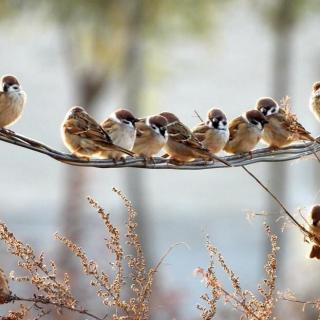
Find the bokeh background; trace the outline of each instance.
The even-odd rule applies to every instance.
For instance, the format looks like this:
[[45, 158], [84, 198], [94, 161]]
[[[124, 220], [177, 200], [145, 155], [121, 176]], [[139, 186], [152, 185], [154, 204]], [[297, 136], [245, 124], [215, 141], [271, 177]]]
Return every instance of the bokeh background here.
[[[12, 129], [26, 136], [40, 140], [56, 149], [66, 151], [60, 139], [60, 125], [67, 110], [74, 105], [82, 105], [100, 121], [119, 106], [130, 108], [138, 117], [170, 109], [192, 128], [198, 121], [193, 110], [205, 117], [208, 108], [215, 106], [222, 108], [230, 120], [253, 106], [259, 96], [272, 96], [278, 99], [290, 95], [292, 108], [302, 123], [315, 135], [319, 135], [320, 128], [309, 111], [308, 104], [312, 83], [320, 78], [320, 6], [318, 1], [288, 0], [253, 1], [245, 0], [74, 0], [36, 1], [0, 0], [0, 74], [13, 73], [19, 78], [29, 98], [23, 117]], [[76, 168], [65, 165], [39, 154], [1, 142], [0, 217], [18, 237], [57, 260], [61, 269], [70, 272], [77, 296], [93, 304], [93, 295], [80, 280], [78, 261], [53, 239], [53, 232], [59, 231], [85, 247], [89, 255], [104, 263], [106, 256], [103, 243], [104, 231], [97, 215], [84, 198], [89, 194], [110, 212], [114, 222], [123, 225], [126, 215], [123, 204], [111, 190], [113, 186], [119, 188], [131, 199], [138, 211], [139, 227], [149, 265], [155, 264], [171, 244], [184, 241], [190, 248], [179, 247], [167, 258], [158, 275], [154, 295], [153, 319], [200, 319], [196, 306], [205, 288], [193, 274], [195, 267], [207, 267], [208, 259], [204, 244], [207, 233], [241, 280], [243, 287], [254, 290], [264, 275], [263, 267], [269, 246], [261, 224], [265, 218], [280, 236], [279, 280], [277, 289], [283, 291], [290, 287], [303, 301], [319, 296], [319, 262], [306, 259], [309, 248], [296, 228], [288, 226], [282, 233], [283, 218], [278, 221], [279, 209], [251, 178], [239, 169], [192, 171]], [[287, 163], [259, 164], [250, 167], [284, 202], [295, 213], [307, 213], [310, 206], [319, 201], [319, 164], [312, 158]], [[314, 310], [301, 311], [301, 307], [283, 303], [279, 311], [285, 319], [316, 319]], [[5, 246], [0, 244], [0, 265], [8, 272], [16, 267], [14, 259], [7, 254]], [[229, 309], [221, 305], [218, 318], [233, 319], [238, 317]], [[74, 315], [59, 316], [52, 314], [51, 319], [80, 319]], [[250, 222], [246, 217], [248, 212], [264, 213]], [[0, 307], [0, 314], [4, 314], [7, 307]]]

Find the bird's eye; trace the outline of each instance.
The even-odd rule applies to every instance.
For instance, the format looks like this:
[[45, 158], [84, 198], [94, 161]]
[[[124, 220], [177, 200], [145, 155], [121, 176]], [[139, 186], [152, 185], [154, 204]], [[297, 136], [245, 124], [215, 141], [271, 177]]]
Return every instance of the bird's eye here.
[[222, 123], [225, 127], [227, 125], [227, 121], [223, 120]]
[[129, 121], [125, 119], [123, 119], [122, 122], [126, 124], [130, 124], [130, 121]]
[[157, 126], [153, 125], [151, 127], [155, 130], [157, 130]]
[[260, 123], [256, 120], [251, 120], [251, 123], [255, 125], [258, 125]]

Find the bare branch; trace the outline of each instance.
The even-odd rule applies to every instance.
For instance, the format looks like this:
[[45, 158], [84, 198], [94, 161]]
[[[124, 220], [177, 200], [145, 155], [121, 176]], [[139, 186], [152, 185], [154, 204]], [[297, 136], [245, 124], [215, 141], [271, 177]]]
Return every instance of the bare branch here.
[[[146, 163], [145, 159], [141, 158], [127, 158], [125, 162], [121, 162], [115, 163], [111, 160], [107, 160], [93, 159], [89, 161], [78, 158], [70, 154], [60, 152], [40, 142], [6, 130], [0, 130], [0, 140], [12, 144], [44, 154], [58, 161], [75, 166], [106, 168], [121, 168], [128, 167], [152, 169], [164, 169], [187, 170], [197, 170], [221, 168], [229, 167], [221, 162], [194, 161], [183, 165], [174, 164], [170, 160], [160, 157], [155, 157], [153, 163]], [[222, 159], [226, 161], [235, 167], [239, 167], [256, 163], [265, 162], [280, 162], [293, 160], [303, 158], [310, 155], [313, 155], [320, 151], [320, 144], [316, 142], [309, 142], [294, 145], [281, 149], [273, 151], [268, 148], [263, 148], [253, 151], [251, 155], [247, 154], [222, 157]]]
[[49, 305], [64, 309], [81, 314], [83, 314], [91, 318], [98, 320], [103, 320], [103, 318], [101, 318], [91, 313], [84, 309], [73, 308], [66, 305], [57, 303], [50, 301], [50, 299], [43, 297], [39, 296], [35, 296], [32, 298], [27, 298], [19, 297], [15, 295], [14, 295], [9, 298], [7, 302], [18, 302], [16, 301], [31, 302], [37, 304]]
[[319, 244], [320, 242], [320, 241], [319, 237], [315, 234], [306, 229], [305, 227], [298, 222], [281, 201], [270, 189], [266, 187], [266, 185], [244, 166], [242, 166], [245, 172], [249, 174], [266, 192], [275, 200], [285, 213], [291, 220], [300, 230], [306, 237], [315, 242]]

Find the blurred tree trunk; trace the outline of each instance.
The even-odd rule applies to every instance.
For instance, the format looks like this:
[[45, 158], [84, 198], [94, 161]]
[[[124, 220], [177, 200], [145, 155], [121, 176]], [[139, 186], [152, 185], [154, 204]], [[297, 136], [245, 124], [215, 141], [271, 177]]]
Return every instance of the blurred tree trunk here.
[[[128, 41], [125, 59], [124, 77], [126, 85], [126, 91], [124, 99], [124, 105], [131, 109], [135, 116], [140, 116], [143, 112], [143, 108], [141, 108], [141, 98], [144, 86], [144, 63], [145, 59], [144, 54], [143, 28], [144, 22], [144, 13], [143, 0], [130, 1], [131, 11], [129, 23], [128, 24]], [[127, 169], [125, 172], [125, 177], [129, 192], [129, 197], [137, 211], [138, 234], [140, 235], [144, 250], [147, 266], [151, 267], [152, 261], [149, 245], [151, 233], [150, 231], [151, 225], [148, 221], [148, 216], [147, 199], [143, 181], [143, 171], [139, 170], [133, 170]]]
[[[272, 69], [273, 97], [278, 101], [288, 94], [290, 83], [290, 79], [292, 40], [292, 32], [295, 24], [294, 13], [294, 1], [290, 0], [278, 0], [277, 7], [274, 13], [273, 20], [273, 56]], [[288, 185], [287, 164], [273, 163], [268, 166], [268, 176], [270, 183], [270, 188], [279, 198], [281, 200], [285, 202], [287, 196], [286, 189]], [[281, 249], [279, 253], [278, 266], [278, 279], [281, 281], [285, 275], [283, 271], [283, 259], [285, 251], [285, 234], [280, 230], [284, 222], [283, 220], [277, 221], [279, 210], [279, 206], [270, 198], [268, 209], [270, 215], [268, 223], [271, 227], [273, 232], [278, 236], [278, 244]], [[269, 253], [270, 247], [269, 240], [266, 249]]]

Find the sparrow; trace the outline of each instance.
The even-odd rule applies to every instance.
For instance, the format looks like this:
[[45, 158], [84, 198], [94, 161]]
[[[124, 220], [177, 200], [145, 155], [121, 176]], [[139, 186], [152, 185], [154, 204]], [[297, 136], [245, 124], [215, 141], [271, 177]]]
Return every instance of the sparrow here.
[[[317, 205], [313, 207], [311, 211], [311, 217], [312, 223], [313, 224], [309, 225], [309, 231], [320, 239], [320, 206], [318, 205]], [[311, 250], [309, 257], [311, 258], [315, 258], [320, 259], [320, 246], [315, 244], [314, 244]]]
[[65, 118], [62, 124], [61, 131], [63, 141], [66, 147], [76, 156], [88, 159], [102, 151], [117, 152], [125, 153], [133, 157], [133, 153], [113, 143], [112, 139], [110, 137], [96, 121], [87, 113], [83, 107], [76, 106], [70, 109]]
[[310, 109], [318, 120], [320, 121], [320, 81], [313, 83], [312, 90], [310, 100]]
[[15, 123], [20, 117], [22, 113], [24, 107], [26, 103], [27, 95], [22, 89], [16, 77], [12, 75], [4, 75], [1, 79], [2, 92], [0, 90], [0, 128], [4, 128], [9, 126]]
[[163, 148], [167, 141], [167, 122], [166, 118], [160, 115], [156, 115], [141, 119], [135, 123], [136, 129], [136, 137], [132, 151], [137, 155], [143, 157], [147, 159], [155, 155]]
[[192, 132], [197, 139], [201, 142], [203, 146], [213, 153], [217, 153], [222, 150], [229, 138], [229, 130], [227, 124], [227, 119], [224, 113], [220, 109], [216, 109], [212, 108], [208, 112], [206, 121], [199, 124], [194, 128], [193, 128]]
[[[138, 121], [132, 114], [131, 112], [125, 109], [119, 109], [114, 112], [106, 119], [101, 123], [103, 129], [110, 137], [115, 144], [127, 150], [132, 150], [135, 141], [136, 133], [135, 123]], [[116, 150], [108, 150], [100, 153], [98, 157], [106, 159], [105, 158], [117, 160], [124, 159], [125, 152], [120, 152]]]
[[0, 269], [0, 304], [3, 304], [7, 302], [9, 297], [11, 296], [11, 292], [9, 288], [8, 281], [5, 275], [5, 274], [1, 268]]
[[256, 108], [265, 115], [269, 123], [265, 126], [262, 138], [270, 147], [275, 149], [283, 147], [288, 145], [293, 142], [301, 140], [314, 141], [314, 138], [310, 134], [296, 119], [296, 115], [290, 112], [288, 108], [283, 108], [278, 105], [276, 101], [268, 97], [264, 97], [257, 100]]
[[212, 154], [208, 149], [204, 147], [187, 126], [180, 122], [177, 116], [172, 113], [168, 112], [163, 112], [159, 114], [167, 119], [168, 125], [167, 124], [168, 139], [164, 147], [164, 149], [171, 159], [176, 162], [188, 162], [197, 159], [202, 159], [206, 161], [211, 161], [215, 159], [229, 166], [231, 165], [222, 159]]
[[251, 110], [238, 117], [232, 120], [229, 125], [229, 130], [230, 134], [229, 139], [224, 148], [226, 152], [235, 154], [251, 152], [255, 147], [260, 140], [263, 132], [264, 127], [268, 122], [264, 115], [260, 112], [256, 110]]

